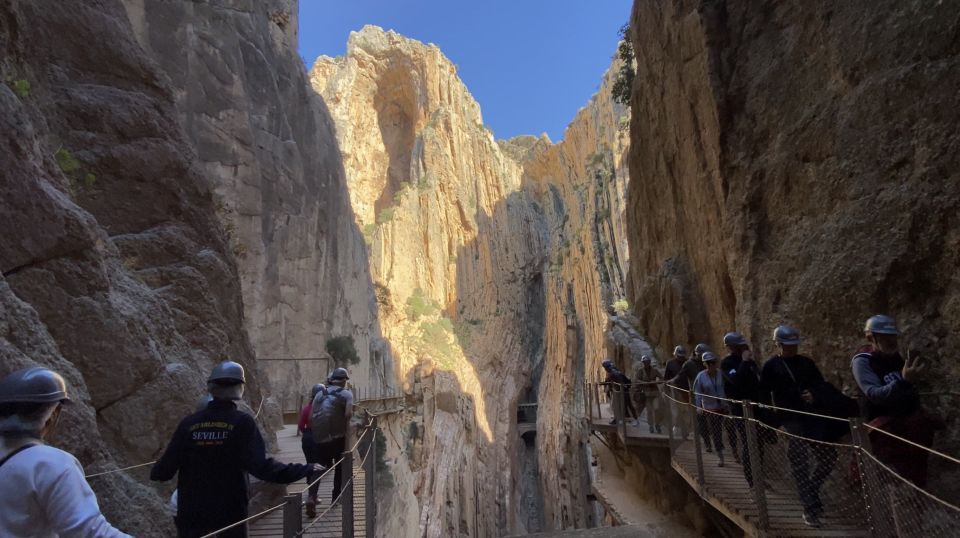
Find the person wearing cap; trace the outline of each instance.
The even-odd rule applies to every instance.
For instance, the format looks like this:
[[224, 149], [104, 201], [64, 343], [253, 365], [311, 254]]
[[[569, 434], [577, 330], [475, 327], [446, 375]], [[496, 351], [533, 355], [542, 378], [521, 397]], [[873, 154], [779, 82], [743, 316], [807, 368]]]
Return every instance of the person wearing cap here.
[[[817, 403], [814, 394], [814, 389], [826, 381], [814, 361], [798, 352], [801, 341], [799, 332], [791, 326], [781, 325], [774, 330], [774, 340], [779, 350], [778, 354], [765, 362], [761, 371], [760, 381], [761, 399], [783, 409], [778, 414], [783, 429], [790, 434], [787, 453], [792, 473], [804, 510], [802, 517], [804, 524], [813, 527], [820, 527], [823, 507], [819, 492], [824, 482], [835, 466], [838, 456], [836, 448], [830, 444], [819, 444], [811, 450], [812, 442], [803, 440], [798, 437], [823, 441], [827, 439], [824, 420], [800, 413], [790, 413], [789, 410], [812, 412]], [[811, 451], [815, 464], [811, 470]]]
[[709, 351], [704, 351], [700, 357], [706, 369], [699, 372], [693, 383], [693, 391], [698, 412], [697, 418], [701, 425], [701, 432], [706, 432], [703, 438], [707, 452], [711, 452], [711, 440], [719, 460], [719, 467], [724, 467], [724, 456], [722, 416], [726, 414], [726, 409], [723, 377], [719, 370], [719, 361], [715, 354]]
[[[317, 394], [326, 390], [325, 384], [317, 383], [311, 389], [308, 401], [304, 406], [301, 411], [297, 429], [298, 435], [302, 435], [301, 440], [301, 448], [307, 463], [321, 463], [321, 457], [316, 445], [313, 440], [313, 436], [311, 424], [311, 419], [312, 403]], [[308, 498], [305, 504], [306, 516], [312, 518], [316, 516], [317, 493], [319, 486], [319, 482], [313, 483], [312, 476], [305, 478], [310, 485], [308, 489]]]
[[91, 536], [112, 538], [129, 536], [111, 526], [101, 512], [95, 495], [86, 480], [81, 465], [72, 454], [45, 444], [44, 439], [56, 428], [63, 406], [70, 403], [65, 381], [58, 373], [42, 367], [30, 367], [15, 371], [0, 380], [0, 537], [70, 537]]
[[[349, 426], [353, 415], [354, 397], [351, 390], [345, 387], [349, 377], [346, 369], [337, 367], [328, 377], [326, 390], [317, 393], [311, 405], [311, 425], [313, 438], [319, 458], [319, 463], [327, 467], [335, 464], [343, 455]], [[338, 500], [342, 486], [342, 465], [337, 465], [334, 474], [334, 480], [331, 498], [331, 504]]]
[[[886, 315], [875, 315], [867, 320], [863, 330], [870, 344], [857, 352], [850, 362], [853, 374], [859, 388], [865, 397], [868, 425], [891, 433], [927, 447], [932, 446], [935, 432], [946, 427], [943, 419], [922, 410], [919, 395], [914, 383], [925, 367], [920, 357], [911, 353], [905, 361], [900, 353], [898, 341], [899, 331], [894, 318]], [[871, 431], [869, 435], [874, 453], [878, 459], [920, 487], [926, 487], [928, 452], [878, 432]]]
[[647, 408], [647, 421], [650, 433], [662, 433], [659, 400], [659, 393], [658, 384], [662, 382], [663, 377], [657, 369], [652, 366], [652, 360], [650, 356], [644, 354], [641, 359], [641, 366], [637, 372], [635, 387], [637, 400], [637, 408], [638, 418]]
[[[213, 400], [203, 409], [184, 418], [179, 424], [166, 450], [151, 470], [150, 480], [166, 481], [178, 476], [178, 500], [175, 521], [179, 538], [197, 538], [228, 526], [247, 518], [248, 493], [245, 472], [265, 481], [288, 484], [325, 469], [317, 464], [282, 464], [266, 456], [264, 441], [253, 417], [237, 408], [236, 402], [242, 398], [245, 381], [244, 368], [236, 362], [225, 361], [214, 368], [208, 379], [208, 390]], [[220, 533], [219, 537], [246, 537], [246, 528], [244, 524]]]
[[663, 376], [667, 386], [666, 390], [670, 400], [663, 402], [667, 404], [666, 413], [669, 427], [673, 427], [674, 434], [686, 438], [688, 427], [688, 422], [685, 413], [680, 413], [675, 418], [674, 401], [686, 401], [688, 394], [675, 389], [685, 389], [686, 378], [679, 375], [681, 371], [687, 355], [685, 348], [681, 345], [676, 345], [673, 351], [672, 358], [667, 362]]

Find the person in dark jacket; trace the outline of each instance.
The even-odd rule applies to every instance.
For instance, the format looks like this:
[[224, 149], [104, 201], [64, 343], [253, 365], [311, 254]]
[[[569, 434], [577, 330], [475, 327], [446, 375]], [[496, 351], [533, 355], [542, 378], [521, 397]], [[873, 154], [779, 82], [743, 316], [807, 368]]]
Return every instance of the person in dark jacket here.
[[[266, 482], [290, 483], [325, 469], [317, 464], [283, 464], [265, 456], [265, 443], [252, 416], [237, 409], [235, 401], [241, 399], [245, 380], [243, 366], [227, 360], [215, 367], [208, 380], [208, 388], [213, 399], [206, 408], [187, 417], [180, 422], [165, 452], [151, 470], [150, 479], [156, 481], [167, 481], [178, 475], [178, 496], [176, 525], [179, 538], [197, 538], [247, 518], [248, 496], [245, 471]], [[241, 525], [218, 535], [224, 538], [246, 537], [246, 525]]]
[[[824, 482], [836, 465], [838, 455], [835, 446], [797, 439], [801, 437], [823, 441], [827, 435], [827, 429], [823, 419], [782, 410], [779, 414], [783, 429], [790, 434], [787, 453], [793, 475], [804, 510], [802, 518], [805, 525], [819, 528], [823, 507], [819, 492]], [[799, 333], [791, 326], [781, 325], [774, 330], [774, 339], [781, 352], [763, 364], [760, 379], [761, 398], [768, 402], [771, 395], [773, 404], [779, 408], [809, 412], [816, 404], [813, 391], [825, 381], [814, 360], [798, 353], [798, 347], [801, 341]], [[814, 462], [814, 469], [810, 469], [811, 455]]]
[[[946, 427], [942, 418], [923, 412], [918, 392], [913, 383], [923, 370], [924, 365], [919, 357], [909, 356], [906, 362], [901, 356], [898, 345], [899, 332], [895, 320], [887, 315], [875, 315], [866, 321], [864, 332], [871, 345], [860, 350], [852, 359], [851, 366], [855, 380], [865, 397], [868, 424], [872, 426], [927, 447], [932, 446], [935, 432]], [[926, 451], [878, 432], [870, 432], [871, 446], [878, 459], [921, 488], [926, 486], [928, 455]]]
[[[745, 338], [739, 332], [729, 332], [723, 337], [724, 344], [728, 351], [728, 355], [721, 360], [720, 367], [724, 380], [724, 386], [726, 397], [735, 400], [747, 400], [756, 401], [759, 384], [759, 373], [756, 363], [751, 360], [744, 362], [743, 353], [749, 351], [749, 346]], [[744, 420], [725, 420], [725, 426], [734, 460], [740, 461], [739, 453], [743, 453], [743, 462], [747, 463], [746, 448], [746, 433]], [[743, 406], [737, 403], [733, 403], [729, 405], [730, 414], [736, 417], [743, 417]]]
[[664, 401], [667, 407], [666, 414], [668, 422], [668, 427], [673, 427], [673, 434], [685, 438], [689, 429], [689, 415], [682, 410], [674, 401], [686, 401], [687, 394], [676, 389], [685, 389], [686, 378], [679, 375], [687, 356], [685, 348], [681, 345], [677, 345], [674, 349], [672, 358], [666, 364], [663, 378], [666, 384], [665, 393], [670, 398]]
[[352, 391], [345, 386], [350, 376], [345, 368], [339, 367], [333, 370], [328, 377], [326, 390], [317, 393], [312, 403], [311, 420], [313, 439], [320, 457], [319, 462], [327, 467], [335, 465], [333, 486], [331, 494], [331, 504], [338, 502], [342, 490], [343, 472], [344, 466], [335, 463], [342, 458], [346, 446], [346, 442], [354, 409], [354, 397]]
[[[636, 425], [637, 413], [630, 396], [631, 392], [631, 380], [622, 372], [614, 366], [612, 361], [606, 360], [601, 364], [607, 374], [604, 382], [607, 384], [607, 394], [616, 410], [621, 391], [625, 393], [623, 400], [625, 409], [622, 410], [623, 420], [631, 417]], [[615, 412], [615, 417], [609, 424], [616, 424], [618, 420]]]

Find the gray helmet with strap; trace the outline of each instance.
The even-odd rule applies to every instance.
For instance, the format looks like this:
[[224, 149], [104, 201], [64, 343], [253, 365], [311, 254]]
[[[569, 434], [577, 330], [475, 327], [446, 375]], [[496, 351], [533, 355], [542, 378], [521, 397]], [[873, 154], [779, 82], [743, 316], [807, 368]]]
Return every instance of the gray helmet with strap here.
[[730, 346], [735, 345], [747, 345], [746, 339], [738, 332], [733, 331], [725, 334], [723, 340], [724, 345]]
[[335, 381], [345, 381], [349, 379], [348, 373], [346, 369], [341, 367], [338, 367], [332, 371], [328, 377], [328, 381], [332, 382]]
[[712, 362], [717, 360], [717, 358], [715, 354], [709, 351], [705, 351], [702, 356], [701, 359], [704, 363], [707, 363]]
[[864, 331], [867, 335], [874, 334], [899, 335], [899, 333], [895, 319], [886, 315], [874, 315], [867, 320], [865, 324]]
[[687, 353], [685, 349], [682, 345], [678, 345], [674, 348], [673, 352], [673, 356], [678, 358], [682, 358], [686, 357]]
[[710, 347], [706, 344], [704, 343], [700, 343], [698, 344], [697, 344], [694, 350], [694, 354], [697, 355], [701, 355], [709, 351], [710, 351]]
[[798, 345], [801, 340], [800, 333], [792, 327], [787, 325], [780, 325], [774, 330], [773, 337], [775, 342], [784, 345]]
[[324, 390], [325, 390], [325, 386], [323, 384], [317, 383], [312, 387], [310, 395], [310, 399], [311, 401], [315, 398], [318, 393]]
[[0, 380], [0, 403], [54, 403], [59, 402], [66, 403], [70, 401], [65, 381], [61, 375], [51, 370], [41, 367], [29, 367], [13, 372]]
[[243, 366], [238, 363], [229, 360], [220, 363], [214, 367], [207, 381], [221, 384], [245, 383], [245, 374]]

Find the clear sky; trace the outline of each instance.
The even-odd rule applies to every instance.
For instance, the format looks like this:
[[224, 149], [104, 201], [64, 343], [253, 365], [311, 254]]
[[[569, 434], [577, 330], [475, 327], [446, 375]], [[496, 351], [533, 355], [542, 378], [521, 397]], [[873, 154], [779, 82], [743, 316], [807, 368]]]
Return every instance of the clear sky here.
[[458, 67], [458, 73], [481, 107], [485, 123], [493, 129], [497, 138], [545, 132], [555, 141], [560, 139], [567, 124], [596, 91], [616, 49], [618, 28], [629, 19], [631, 0], [300, 0], [300, 51], [308, 70], [319, 55], [344, 55], [348, 33], [367, 24], [374, 24], [424, 42], [434, 42]]

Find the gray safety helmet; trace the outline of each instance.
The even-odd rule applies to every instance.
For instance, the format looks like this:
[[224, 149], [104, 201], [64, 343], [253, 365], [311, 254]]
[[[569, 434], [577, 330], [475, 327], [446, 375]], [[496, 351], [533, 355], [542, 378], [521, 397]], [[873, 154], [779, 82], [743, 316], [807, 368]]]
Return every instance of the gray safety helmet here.
[[65, 403], [70, 402], [65, 381], [61, 375], [49, 369], [41, 367], [29, 367], [13, 372], [0, 380], [0, 403], [53, 403], [60, 402]]
[[328, 377], [328, 381], [344, 381], [349, 379], [348, 373], [346, 369], [341, 367], [338, 367], [332, 371]]
[[707, 352], [704, 352], [701, 358], [702, 362], [712, 362], [717, 360], [717, 358], [715, 354], [709, 351], [705, 351]]
[[799, 332], [791, 326], [785, 325], [780, 325], [774, 330], [773, 337], [775, 342], [785, 345], [800, 345], [801, 339]]
[[205, 410], [210, 402], [214, 399], [211, 395], [207, 394], [197, 402], [195, 409], [196, 412], [199, 412]]
[[866, 335], [875, 334], [898, 335], [899, 333], [895, 319], [886, 315], [874, 315], [867, 320], [865, 324], [864, 331]]
[[643, 355], [641, 359], [641, 362], [645, 364], [647, 364], [651, 363], [652, 360], [650, 356], [646, 355]]
[[724, 345], [728, 346], [739, 345], [746, 345], [747, 342], [743, 335], [738, 332], [733, 331], [725, 334], [723, 340]]
[[317, 394], [325, 389], [325, 385], [318, 383], [313, 386], [311, 390], [310, 397], [311, 401], [315, 398]]
[[222, 384], [241, 383], [245, 383], [245, 374], [243, 366], [238, 363], [231, 361], [224, 361], [215, 366], [208, 379], [208, 383], [213, 382]]
[[685, 358], [687, 354], [687, 353], [684, 347], [680, 345], [678, 345], [674, 348], [673, 352], [673, 356], [679, 358]]
[[610, 360], [606, 360], [602, 362], [602, 367], [605, 369], [609, 369], [613, 367], [613, 362]]
[[710, 351], [710, 347], [706, 344], [704, 343], [701, 343], [697, 344], [694, 350], [695, 355], [701, 355], [709, 351]]

